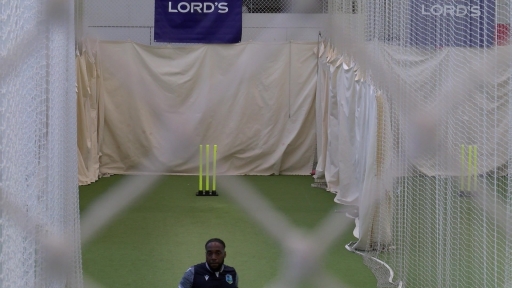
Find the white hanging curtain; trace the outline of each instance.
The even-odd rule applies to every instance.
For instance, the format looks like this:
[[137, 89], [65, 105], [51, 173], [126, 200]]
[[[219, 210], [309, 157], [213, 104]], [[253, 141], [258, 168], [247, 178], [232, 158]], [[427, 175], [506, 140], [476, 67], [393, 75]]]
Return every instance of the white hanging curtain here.
[[341, 204], [354, 206], [354, 212], [349, 212], [350, 216], [358, 218], [359, 225], [354, 234], [360, 239], [354, 248], [362, 250], [375, 249], [374, 245], [385, 245], [391, 242], [391, 192], [392, 188], [391, 165], [391, 135], [390, 114], [386, 97], [380, 93], [369, 83], [363, 79], [361, 71], [354, 65], [339, 55], [334, 55], [328, 46], [320, 56], [317, 96], [317, 148], [318, 160], [315, 177], [319, 182], [326, 181], [326, 189], [336, 194], [334, 201]]
[[[175, 47], [156, 47], [124, 42], [99, 42], [88, 46], [89, 54], [95, 55], [95, 70], [97, 74], [89, 73], [89, 77], [96, 76], [96, 92], [80, 87], [83, 95], [98, 93], [95, 97], [84, 98], [82, 108], [96, 115], [83, 123], [98, 123], [98, 128], [83, 129], [81, 133], [90, 133], [83, 138], [99, 144], [98, 154], [87, 157], [99, 158], [99, 173], [119, 174], [132, 173], [154, 173], [159, 165], [168, 167], [165, 173], [178, 174], [194, 174], [198, 172], [199, 155], [198, 148], [200, 144], [218, 144], [217, 174], [251, 174], [255, 175], [286, 174], [306, 175], [310, 173], [314, 156], [315, 126], [314, 98], [316, 86], [316, 43], [245, 43], [234, 45], [199, 45]], [[96, 164], [83, 165], [82, 174], [85, 183], [94, 177]], [[151, 153], [154, 157], [151, 162], [146, 160]], [[85, 160], [86, 153], [81, 153], [85, 163], [92, 163]], [[88, 153], [95, 153], [93, 148]]]

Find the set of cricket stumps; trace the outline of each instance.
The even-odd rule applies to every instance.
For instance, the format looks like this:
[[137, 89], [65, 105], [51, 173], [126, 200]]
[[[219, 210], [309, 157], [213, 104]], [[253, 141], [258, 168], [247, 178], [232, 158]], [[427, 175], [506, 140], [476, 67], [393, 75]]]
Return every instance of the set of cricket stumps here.
[[474, 145], [460, 145], [460, 166], [459, 191], [461, 196], [470, 196], [469, 193], [477, 189], [478, 179], [478, 146]]
[[[197, 196], [218, 196], [216, 189], [216, 181], [217, 145], [213, 145], [211, 156], [210, 155], [210, 144], [205, 145], [199, 145], [199, 184]], [[469, 193], [477, 188], [478, 176], [478, 146], [474, 145], [460, 145], [460, 175], [459, 182], [460, 194]], [[212, 170], [210, 174], [210, 162]], [[203, 175], [203, 167], [205, 172]], [[210, 187], [210, 179], [212, 184]]]
[[[213, 145], [212, 158], [211, 165], [212, 163], [212, 170], [210, 175], [210, 144], [206, 145], [199, 145], [199, 187], [196, 196], [218, 196], [216, 189], [216, 172], [217, 150], [217, 145]], [[204, 148], [205, 160], [203, 165], [203, 149]], [[203, 166], [205, 166], [205, 175], [203, 175]], [[210, 178], [212, 179], [212, 184], [210, 188]], [[203, 188], [203, 177], [205, 181]]]

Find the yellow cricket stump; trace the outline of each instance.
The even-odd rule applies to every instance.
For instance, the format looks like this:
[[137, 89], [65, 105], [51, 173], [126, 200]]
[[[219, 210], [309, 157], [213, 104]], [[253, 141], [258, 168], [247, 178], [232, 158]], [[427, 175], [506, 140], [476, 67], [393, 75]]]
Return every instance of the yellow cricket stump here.
[[459, 186], [460, 192], [465, 191], [465, 185], [464, 187], [465, 181], [464, 182], [465, 175], [465, 168], [464, 170], [466, 160], [465, 159], [465, 145], [461, 145], [460, 148], [460, 167]]
[[199, 145], [199, 185], [198, 194], [201, 193], [203, 193], [202, 178], [202, 167], [203, 169], [202, 160], [202, 150], [203, 146], [201, 145]]
[[206, 175], [206, 179], [205, 189], [208, 194], [209, 192], [209, 160], [209, 151], [210, 145], [206, 145]]
[[[216, 189], [216, 172], [217, 150], [217, 145], [213, 145], [212, 154], [213, 154], [212, 165], [212, 175], [211, 173], [212, 181], [212, 186], [210, 190], [210, 144], [205, 144], [207, 145], [199, 145], [199, 189], [195, 196], [218, 196]], [[204, 146], [205, 150], [205, 166], [206, 164], [205, 171], [205, 182], [204, 180], [205, 186], [203, 190], [203, 146]]]
[[465, 145], [460, 145], [460, 170], [459, 187], [461, 195], [467, 192], [471, 192], [477, 188], [478, 180], [478, 149], [476, 145], [467, 145], [467, 152]]
[[212, 194], [216, 195], [216, 168], [217, 150], [217, 145], [214, 145], [213, 148], [213, 164], [212, 169], [213, 167], [212, 176]]

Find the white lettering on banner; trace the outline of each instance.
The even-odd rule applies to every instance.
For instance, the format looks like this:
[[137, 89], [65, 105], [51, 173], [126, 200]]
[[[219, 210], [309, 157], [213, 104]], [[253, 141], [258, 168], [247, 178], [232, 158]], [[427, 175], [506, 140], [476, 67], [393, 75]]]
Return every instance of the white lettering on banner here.
[[201, 11], [201, 7], [202, 7], [201, 3], [196, 2], [192, 2], [191, 5], [191, 12], [194, 13], [194, 10], [197, 10], [198, 13], [202, 13]]
[[[190, 9], [190, 5], [186, 2], [183, 2], [179, 3], [178, 7], [178, 11], [184, 13], [184, 12], [188, 12]], [[187, 8], [183, 8], [184, 5]]]
[[[214, 6], [215, 8], [214, 4], [207, 2], [205, 2], [204, 5], [204, 13], [210, 13], [214, 11]], [[210, 6], [210, 9], [207, 9], [206, 5], [207, 7], [207, 5]]]
[[455, 5], [446, 5], [442, 6], [438, 4], [429, 7], [422, 4], [421, 11], [421, 15], [428, 15], [441, 16], [439, 15], [448, 16], [463, 16], [468, 15], [472, 17], [477, 17], [481, 15], [480, 7], [474, 5], [470, 6], [459, 5], [453, 6]]
[[481, 15], [481, 12], [478, 6], [473, 6], [470, 8], [473, 13], [473, 14], [469, 16], [472, 16], [477, 17]]
[[227, 3], [226, 2], [222, 2], [218, 4], [219, 8], [219, 13], [227, 13], [228, 11]]
[[[466, 15], [468, 11], [466, 7], [461, 5], [458, 5], [457, 8], [456, 12], [456, 16], [462, 16]], [[478, 11], [479, 13], [479, 10]]]
[[219, 8], [218, 9], [218, 13], [227, 13], [228, 11], [227, 2], [190, 2], [190, 4], [187, 2], [180, 2], [174, 10], [172, 7], [172, 2], [169, 2], [169, 12], [192, 13], [211, 13], [215, 11], [215, 7]]

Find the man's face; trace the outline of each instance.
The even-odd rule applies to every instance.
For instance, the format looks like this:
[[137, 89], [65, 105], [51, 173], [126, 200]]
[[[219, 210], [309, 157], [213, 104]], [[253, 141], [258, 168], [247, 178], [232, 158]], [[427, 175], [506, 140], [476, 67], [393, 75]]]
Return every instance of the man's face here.
[[223, 246], [220, 243], [216, 242], [210, 242], [206, 247], [206, 261], [208, 265], [212, 271], [219, 271], [222, 266], [224, 262], [224, 258], [226, 257], [226, 253]]

